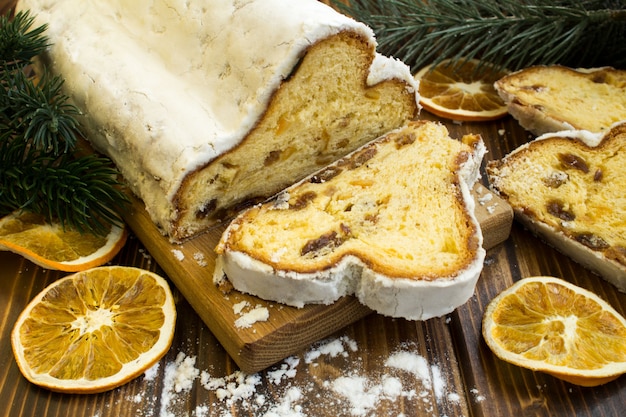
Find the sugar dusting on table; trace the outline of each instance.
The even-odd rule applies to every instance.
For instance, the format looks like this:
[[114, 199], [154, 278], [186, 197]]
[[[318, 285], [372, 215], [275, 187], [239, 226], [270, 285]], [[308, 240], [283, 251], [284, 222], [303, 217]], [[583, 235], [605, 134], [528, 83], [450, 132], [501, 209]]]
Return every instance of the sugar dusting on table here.
[[[250, 374], [237, 370], [227, 375], [221, 375], [213, 369], [203, 369], [198, 364], [198, 357], [179, 351], [174, 359], [164, 360], [146, 371], [141, 382], [146, 386], [142, 394], [134, 394], [125, 399], [138, 404], [136, 417], [231, 417], [233, 412], [268, 417], [296, 417], [315, 416], [314, 407], [330, 409], [338, 416], [380, 416], [380, 410], [387, 410], [385, 416], [404, 417], [395, 405], [401, 399], [412, 402], [424, 413], [454, 414], [450, 408], [459, 406], [464, 392], [457, 392], [448, 385], [440, 364], [431, 362], [419, 353], [416, 344], [403, 344], [387, 356], [380, 358], [380, 372], [366, 374], [362, 369], [362, 351], [354, 340], [346, 335], [320, 341], [298, 355], [291, 356], [262, 372]], [[187, 403], [192, 395], [199, 404], [189, 413]], [[478, 402], [484, 399], [476, 389], [471, 389], [472, 400]], [[157, 375], [163, 374], [163, 384], [157, 384]], [[241, 311], [249, 306], [242, 305], [235, 307]]]

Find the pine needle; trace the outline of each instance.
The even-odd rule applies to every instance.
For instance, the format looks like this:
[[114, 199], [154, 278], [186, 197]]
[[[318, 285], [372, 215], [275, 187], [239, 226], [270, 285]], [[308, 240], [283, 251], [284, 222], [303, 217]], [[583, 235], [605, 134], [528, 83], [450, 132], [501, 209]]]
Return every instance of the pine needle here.
[[121, 211], [129, 201], [119, 181], [120, 175], [109, 159], [91, 154], [83, 155], [77, 148], [80, 127], [76, 117], [81, 113], [62, 92], [63, 81], [62, 77], [50, 77], [45, 73], [35, 82], [27, 70], [32, 58], [43, 52], [48, 45], [48, 41], [44, 34], [45, 26], [32, 28], [33, 18], [26, 12], [19, 12], [11, 21], [7, 16], [0, 19], [0, 132], [0, 217], [20, 209], [43, 215], [50, 221], [58, 221], [65, 227], [70, 227], [79, 231], [100, 234], [108, 233], [110, 224], [122, 225]]
[[347, 14], [369, 25], [376, 33], [380, 52], [400, 59], [417, 70], [426, 65], [438, 63], [442, 60], [477, 59], [501, 69], [515, 70], [538, 64], [558, 64], [575, 67], [613, 66], [617, 68], [626, 67], [626, 3], [620, 0], [524, 0], [350, 0], [350, 2], [336, 2], [335, 6]]
[[32, 58], [43, 52], [48, 45], [47, 40], [44, 33], [48, 26], [44, 25], [32, 29], [34, 19], [29, 12], [22, 12], [17, 14], [11, 19], [9, 15], [0, 17], [0, 60], [16, 68], [21, 67], [28, 64]]

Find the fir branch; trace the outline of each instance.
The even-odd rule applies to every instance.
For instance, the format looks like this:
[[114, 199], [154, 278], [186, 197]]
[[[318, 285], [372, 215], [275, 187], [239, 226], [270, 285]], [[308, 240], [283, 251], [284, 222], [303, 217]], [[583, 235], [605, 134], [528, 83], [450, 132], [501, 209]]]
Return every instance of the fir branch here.
[[32, 78], [27, 77], [23, 71], [6, 72], [1, 82], [6, 88], [0, 94], [7, 94], [6, 100], [1, 100], [5, 105], [5, 114], [13, 120], [16, 129], [24, 128], [24, 137], [32, 139], [34, 146], [38, 149], [58, 155], [62, 152], [68, 152], [76, 146], [78, 130], [78, 124], [75, 117], [81, 114], [77, 107], [68, 102], [68, 97], [62, 93], [61, 89], [64, 81], [61, 77], [49, 77], [46, 72], [41, 76], [36, 85]]
[[31, 59], [44, 51], [48, 46], [48, 40], [44, 33], [47, 28], [47, 24], [32, 29], [34, 18], [28, 11], [24, 12], [20, 11], [12, 19], [9, 14], [0, 17], [0, 60], [10, 65], [15, 68], [20, 68], [30, 63]]
[[63, 79], [59, 77], [49, 77], [45, 72], [36, 82], [29, 77], [27, 69], [31, 59], [49, 45], [43, 34], [45, 26], [31, 29], [33, 19], [26, 13], [18, 13], [13, 20], [2, 18], [0, 32], [0, 125], [0, 215], [5, 215], [20, 209], [43, 215], [50, 221], [58, 221], [65, 227], [70, 227], [80, 231], [101, 234], [107, 232], [110, 224], [123, 225], [120, 213], [129, 202], [118, 179], [120, 175], [109, 159], [91, 154], [83, 155], [77, 148], [80, 127], [76, 117], [81, 113], [62, 92]]
[[48, 219], [59, 221], [64, 227], [68, 226], [82, 232], [104, 233], [108, 231], [108, 224], [120, 224], [120, 217], [110, 208], [122, 205], [128, 197], [120, 190], [117, 178], [118, 172], [111, 168], [110, 160], [92, 154], [78, 157], [68, 154], [63, 154], [55, 160], [47, 154], [29, 152], [20, 164], [10, 165], [6, 164], [7, 160], [21, 157], [20, 146], [13, 141], [3, 141], [0, 151], [2, 151], [0, 167], [0, 212], [7, 214], [18, 208], [43, 215]]
[[426, 65], [446, 59], [456, 60], [473, 58], [493, 65], [498, 69], [505, 68], [514, 70], [537, 64], [559, 64], [576, 67], [590, 67], [608, 65], [619, 67], [626, 67], [626, 5], [621, 0], [553, 0], [427, 0], [353, 0], [335, 3], [337, 8], [372, 27], [376, 34], [380, 52], [397, 57], [417, 70]]

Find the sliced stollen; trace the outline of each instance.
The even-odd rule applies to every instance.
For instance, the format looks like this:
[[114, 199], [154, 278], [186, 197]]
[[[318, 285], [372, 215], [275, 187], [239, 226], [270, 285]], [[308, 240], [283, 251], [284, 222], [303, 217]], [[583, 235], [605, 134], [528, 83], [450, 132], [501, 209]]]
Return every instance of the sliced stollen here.
[[110, 156], [133, 192], [142, 199], [152, 220], [173, 242], [196, 236], [245, 207], [261, 201], [388, 131], [404, 125], [418, 114], [417, 85], [405, 63], [376, 53], [376, 42], [372, 29], [315, 0], [109, 0], [19, 0], [19, 9], [29, 9], [36, 17], [36, 24], [46, 24], [51, 46], [43, 56], [49, 72], [64, 77], [64, 91], [85, 115], [81, 120], [86, 137], [98, 151]]
[[574, 69], [556, 65], [551, 66], [534, 66], [510, 74], [495, 82], [494, 86], [500, 96], [507, 105], [509, 113], [519, 122], [521, 126], [537, 135], [564, 130], [587, 130], [593, 132], [605, 132], [615, 123], [626, 119], [626, 71], [608, 67], [589, 69]]
[[413, 122], [378, 139], [279, 194], [275, 200], [248, 209], [235, 218], [225, 231], [216, 249], [218, 256], [214, 278], [217, 283], [227, 277], [235, 289], [261, 298], [299, 307], [311, 303], [330, 304], [342, 296], [355, 294], [363, 304], [384, 315], [420, 320], [447, 314], [466, 302], [472, 295], [482, 269], [485, 254], [482, 232], [474, 214], [475, 203], [469, 191], [479, 177], [479, 169], [485, 150], [482, 138], [469, 134], [461, 141], [449, 138], [447, 129], [437, 122]]
[[544, 135], [518, 148], [500, 160], [489, 161], [486, 169], [491, 188], [510, 203], [514, 211], [516, 218], [547, 242], [581, 264], [596, 272], [622, 291], [626, 291], [626, 123], [618, 123], [604, 134], [592, 134], [586, 131], [567, 131]]

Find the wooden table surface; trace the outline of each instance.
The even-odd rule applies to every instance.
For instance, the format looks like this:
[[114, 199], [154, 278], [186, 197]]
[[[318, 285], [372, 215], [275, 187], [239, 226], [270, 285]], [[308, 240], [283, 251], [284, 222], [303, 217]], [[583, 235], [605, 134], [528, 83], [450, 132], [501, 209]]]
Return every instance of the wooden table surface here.
[[[207, 327], [176, 289], [178, 318], [174, 343], [164, 358], [146, 374], [113, 391], [95, 395], [68, 395], [53, 393], [30, 384], [21, 375], [14, 360], [9, 340], [12, 327], [18, 315], [32, 298], [50, 283], [67, 274], [43, 269], [11, 253], [0, 253], [0, 416], [118, 417], [183, 416], [372, 416], [543, 416], [616, 417], [626, 415], [626, 375], [601, 387], [584, 388], [502, 362], [491, 353], [481, 336], [481, 318], [487, 303], [498, 293], [522, 277], [545, 275], [562, 277], [594, 292], [606, 300], [621, 314], [626, 315], [626, 295], [546, 245], [515, 223], [509, 239], [489, 251], [474, 296], [466, 304], [447, 316], [418, 323], [372, 314], [263, 371], [250, 375], [242, 373]], [[498, 159], [531, 137], [511, 117], [489, 123], [446, 123], [455, 138], [465, 133], [482, 133], [489, 150], [486, 159]], [[124, 249], [111, 263], [141, 267], [167, 276], [137, 238], [132, 234]], [[422, 118], [435, 119], [423, 111]], [[6, 1], [0, 1], [0, 10], [4, 9]]]

